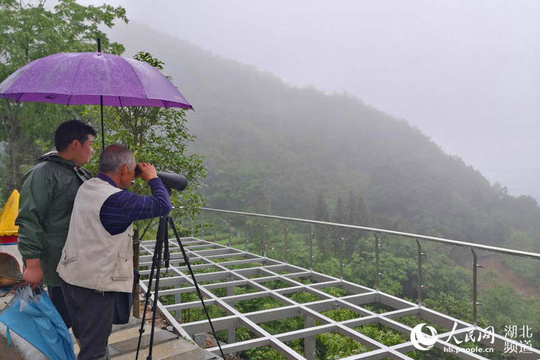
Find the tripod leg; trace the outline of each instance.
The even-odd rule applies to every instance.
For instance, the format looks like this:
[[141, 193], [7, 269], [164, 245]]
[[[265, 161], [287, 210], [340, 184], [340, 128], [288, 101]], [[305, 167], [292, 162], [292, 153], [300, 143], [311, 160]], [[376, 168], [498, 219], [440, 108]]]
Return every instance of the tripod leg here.
[[168, 270], [170, 263], [170, 257], [169, 244], [168, 233], [169, 235], [168, 224], [166, 220], [165, 222], [165, 237], [163, 247], [164, 245], [164, 254], [163, 258], [165, 267], [166, 268], [168, 272]]
[[[157, 274], [160, 274], [160, 270], [162, 247], [162, 243], [160, 240], [160, 235], [163, 231], [163, 224], [167, 225], [166, 224], [166, 220], [162, 221], [162, 218], [160, 218], [156, 240], [149, 279], [148, 286], [147, 290], [145, 294], [145, 300], [142, 318], [141, 322], [141, 326], [139, 330], [139, 336], [136, 354], [136, 360], [137, 360], [140, 351], [142, 336], [145, 331], [144, 329], [146, 317], [147, 310], [149, 303], [152, 288], [154, 273], [157, 266]], [[156, 281], [156, 290], [158, 284]]]
[[[160, 273], [162, 257], [163, 244], [168, 241], [168, 226], [166, 217], [160, 217], [160, 225], [158, 228], [158, 236], [160, 244], [159, 254], [157, 260], [157, 264], [156, 281], [154, 289], [154, 298], [152, 310], [152, 322], [150, 338], [149, 346], [149, 350], [147, 360], [152, 360], [152, 354], [154, 337], [157, 306], [159, 289]], [[163, 231], [159, 232], [160, 228]], [[168, 245], [167, 248], [167, 254], [168, 252]]]
[[167, 218], [170, 225], [173, 231], [177, 241], [182, 253], [189, 272], [193, 281], [195, 287], [199, 298], [201, 302], [213, 334], [215, 338], [221, 354], [222, 358], [225, 359], [225, 356], [222, 349], [218, 339], [217, 334], [215, 330], [209, 314], [203, 299], [203, 297], [197, 282], [194, 274], [191, 268], [188, 257], [182, 244], [172, 217], [168, 216]]
[[147, 310], [149, 302], [152, 286], [155, 268], [156, 266], [156, 261], [158, 252], [156, 251], [157, 245], [157, 241], [154, 250], [154, 255], [152, 261], [151, 269], [149, 278], [148, 287], [145, 294], [145, 301], [142, 316], [141, 322], [141, 326], [139, 330], [139, 336], [137, 350], [135, 359], [138, 359], [142, 338], [143, 333], [145, 332], [144, 328], [146, 317]]

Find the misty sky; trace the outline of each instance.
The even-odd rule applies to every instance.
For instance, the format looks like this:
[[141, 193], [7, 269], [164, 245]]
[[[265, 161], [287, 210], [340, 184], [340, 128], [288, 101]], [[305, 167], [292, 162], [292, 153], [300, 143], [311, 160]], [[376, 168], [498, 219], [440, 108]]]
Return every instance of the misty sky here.
[[[129, 19], [179, 37], [222, 56], [255, 66], [261, 70], [271, 72], [290, 84], [298, 86], [310, 85], [328, 92], [348, 92], [379, 109], [418, 127], [449, 153], [458, 155], [483, 173], [492, 182], [499, 181], [508, 186], [512, 195], [531, 194], [540, 199], [540, 145], [537, 140], [540, 126], [540, 1], [500, 0], [406, 0], [336, 0], [332, 1], [308, 0], [188, 0], [176, 1], [108, 0], [108, 4], [125, 6]], [[100, 4], [104, 1], [80, 0], [83, 5]]]

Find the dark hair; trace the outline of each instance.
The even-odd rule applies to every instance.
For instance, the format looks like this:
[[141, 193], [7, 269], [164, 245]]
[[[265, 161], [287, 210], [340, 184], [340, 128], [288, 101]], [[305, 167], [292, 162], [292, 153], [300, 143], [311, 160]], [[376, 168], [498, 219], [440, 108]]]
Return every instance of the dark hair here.
[[62, 151], [66, 150], [71, 143], [75, 140], [79, 140], [83, 144], [87, 139], [88, 135], [96, 136], [96, 132], [93, 127], [82, 122], [78, 120], [72, 120], [61, 123], [56, 130], [55, 134], [54, 139], [55, 146], [57, 151]]

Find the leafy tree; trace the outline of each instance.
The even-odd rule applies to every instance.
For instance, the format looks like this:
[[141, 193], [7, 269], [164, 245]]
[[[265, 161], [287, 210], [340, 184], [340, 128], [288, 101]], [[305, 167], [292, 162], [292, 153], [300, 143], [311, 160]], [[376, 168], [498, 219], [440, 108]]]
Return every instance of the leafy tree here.
[[[370, 225], [369, 215], [367, 207], [362, 196], [360, 195], [356, 195], [350, 190], [347, 208], [347, 212], [344, 217], [347, 219], [346, 223], [351, 225], [368, 226]], [[346, 250], [345, 252], [347, 257], [352, 257], [354, 253], [355, 247], [358, 242], [358, 238], [367, 235], [365, 231], [354, 230], [350, 230], [346, 231], [346, 240], [345, 244]]]
[[[127, 22], [124, 8], [107, 5], [97, 6], [83, 6], [72, 0], [59, 0], [53, 9], [47, 8], [45, 0], [32, 1], [0, 0], [0, 82], [16, 70], [29, 62], [48, 55], [61, 52], [73, 52], [96, 51], [96, 39], [101, 38], [103, 50], [115, 54], [121, 54], [125, 49], [121, 44], [110, 41], [100, 27], [104, 25], [111, 28], [117, 20]], [[0, 140], [4, 141], [7, 153], [7, 184], [4, 188], [4, 195], [19, 185], [22, 174], [21, 165], [31, 163], [39, 152], [51, 146], [53, 133], [56, 125], [77, 113], [77, 109], [70, 109], [59, 105], [26, 103], [20, 105], [3, 99], [0, 103], [0, 120], [2, 124]]]
[[486, 305], [479, 309], [483, 319], [487, 319], [487, 324], [494, 327], [499, 334], [504, 335], [505, 327], [516, 326], [519, 328], [530, 327], [531, 331], [530, 338], [523, 337], [514, 339], [518, 341], [526, 341], [536, 349], [540, 348], [540, 318], [540, 298], [536, 297], [524, 298], [521, 295], [515, 288], [502, 285], [497, 286], [484, 290], [479, 300]]
[[[200, 101], [212, 103], [212, 107], [196, 113], [197, 122], [192, 126], [201, 139], [196, 145], [197, 151], [207, 156], [207, 164], [215, 175], [209, 177], [205, 191], [211, 205], [222, 208], [247, 209], [252, 194], [241, 191], [239, 172], [250, 167], [249, 184], [258, 183], [265, 197], [266, 213], [305, 218], [313, 218], [313, 206], [318, 200], [318, 189], [324, 189], [324, 201], [334, 204], [339, 196], [346, 202], [347, 189], [362, 189], [362, 201], [368, 210], [370, 226], [425, 234], [433, 229], [443, 237], [489, 244], [503, 244], [511, 230], [525, 231], [532, 235], [540, 230], [540, 209], [532, 198], [517, 198], [509, 195], [502, 185], [491, 185], [484, 176], [457, 156], [448, 155], [418, 129], [368, 106], [358, 99], [344, 94], [329, 95], [311, 88], [300, 89], [291, 87], [272, 76], [243, 65], [214, 57], [202, 50], [181, 42], [171, 46], [169, 39], [156, 39], [156, 49], [167, 47], [166, 56], [182, 59], [183, 83], [191, 88]], [[224, 196], [222, 189], [233, 189], [234, 202]], [[355, 204], [361, 208], [358, 195]], [[271, 175], [274, 182], [265, 181]]]
[[[449, 255], [453, 252], [451, 248], [437, 244], [423, 243], [421, 250], [427, 254], [423, 261], [423, 273], [422, 284], [429, 286], [424, 292], [424, 306], [468, 322], [472, 322], [471, 289], [471, 269], [454, 265]], [[505, 325], [529, 326], [533, 335], [531, 339], [533, 346], [538, 347], [537, 337], [539, 303], [538, 298], [524, 298], [514, 289], [500, 286], [482, 276], [479, 301], [486, 305], [479, 308], [478, 321], [480, 327], [494, 326], [497, 332], [504, 335]], [[386, 236], [382, 241], [379, 270], [382, 274], [380, 279], [381, 291], [416, 302], [417, 270], [417, 246], [411, 239], [394, 236]], [[353, 258], [344, 260], [344, 279], [370, 287], [374, 287], [375, 257], [372, 238], [365, 237], [360, 239], [365, 255], [357, 259]], [[317, 335], [317, 359], [339, 359], [369, 350], [360, 346], [355, 342], [335, 332]], [[291, 225], [289, 234], [290, 264], [306, 267], [308, 262], [306, 237], [309, 236], [309, 228]], [[366, 324], [355, 329], [384, 344], [390, 345], [409, 341], [409, 334], [399, 332], [378, 324]], [[314, 270], [328, 275], [339, 276], [339, 261], [336, 255], [322, 252], [318, 246], [315, 250]], [[260, 325], [271, 334], [278, 334], [297, 330], [303, 327], [303, 321], [301, 317], [283, 319]], [[274, 299], [266, 297], [240, 304], [242, 312], [257, 311], [277, 305]], [[337, 322], [360, 317], [358, 313], [342, 308], [337, 308], [321, 313]], [[428, 352], [412, 351], [407, 354], [415, 359], [452, 359], [456, 357], [433, 349]], [[261, 226], [257, 231], [263, 231], [263, 224], [267, 225], [264, 230], [271, 241], [276, 239], [282, 229], [281, 224], [250, 217], [250, 221], [261, 220]], [[269, 349], [258, 349], [244, 352], [238, 355], [242, 359], [270, 359], [275, 357]], [[288, 295], [290, 299], [300, 303], [314, 301], [318, 299], [302, 291]], [[364, 309], [380, 313], [394, 309], [381, 303], [361, 304]], [[324, 288], [317, 288], [335, 297], [343, 297], [349, 295], [346, 290], [332, 287]], [[393, 318], [397, 321], [412, 327], [427, 320], [411, 316], [406, 318]], [[291, 286], [279, 281], [267, 281], [260, 284], [272, 289]], [[302, 342], [290, 342], [286, 344], [302, 355], [304, 350]], [[294, 278], [302, 283], [309, 284], [317, 281], [306, 278]], [[449, 328], [436, 327], [440, 334], [452, 330]], [[500, 354], [495, 354], [494, 359], [508, 359]], [[516, 234], [516, 241], [524, 241], [520, 234]], [[463, 345], [475, 347], [476, 343]], [[429, 234], [436, 236], [435, 232]]]
[[[200, 180], [207, 175], [207, 171], [202, 162], [202, 158], [196, 154], [187, 155], [187, 145], [196, 138], [189, 133], [186, 124], [185, 111], [171, 108], [147, 107], [112, 107], [106, 109], [106, 115], [104, 121], [107, 143], [119, 143], [130, 148], [138, 162], [148, 162], [154, 164], [158, 171], [168, 171], [184, 175], [188, 180], [188, 185], [184, 191], [179, 194], [175, 192], [171, 197], [171, 201], [176, 210], [173, 214], [176, 218], [187, 217], [192, 217], [199, 212], [199, 208], [204, 205], [204, 200], [199, 191], [201, 185]], [[157, 220], [156, 218], [134, 222], [134, 266], [138, 268], [139, 242], [153, 227]], [[136, 60], [145, 62], [162, 71], [164, 63], [147, 52], [140, 52], [134, 56]], [[140, 194], [149, 194], [148, 186], [139, 180], [132, 186], [131, 191]], [[86, 107], [85, 117], [96, 118], [98, 109], [94, 107]], [[97, 167], [96, 156], [92, 165], [96, 173]], [[135, 316], [139, 314], [137, 303], [134, 307]], [[135, 299], [139, 300], [136, 293]]]
[[[111, 107], [106, 109], [105, 124], [107, 143], [119, 143], [130, 148], [138, 162], [148, 162], [154, 164], [158, 171], [168, 171], [184, 175], [188, 180], [188, 187], [182, 192], [172, 197], [173, 205], [177, 207], [176, 216], [192, 216], [198, 213], [204, 201], [198, 190], [201, 186], [200, 180], [207, 175], [207, 171], [202, 162], [202, 157], [196, 154], [187, 155], [187, 147], [196, 138], [188, 132], [184, 109], [180, 109], [153, 107]], [[164, 63], [147, 52], [140, 52], [133, 57], [137, 60], [145, 62], [162, 71]], [[136, 227], [142, 238], [155, 219], [137, 223]], [[148, 187], [140, 181], [135, 183], [131, 190], [140, 194], [148, 193]], [[84, 117], [96, 118], [98, 109], [94, 107], [87, 107]]]

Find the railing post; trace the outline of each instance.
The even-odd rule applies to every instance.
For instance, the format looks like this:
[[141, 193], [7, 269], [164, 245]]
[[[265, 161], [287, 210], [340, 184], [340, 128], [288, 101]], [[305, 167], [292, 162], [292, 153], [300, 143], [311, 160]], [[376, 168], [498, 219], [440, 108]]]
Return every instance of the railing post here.
[[289, 230], [285, 221], [284, 223], [284, 253], [285, 263], [288, 264], [288, 257], [289, 253], [288, 242], [288, 234]]
[[376, 290], [379, 291], [379, 284], [380, 286], [379, 279], [380, 275], [379, 268], [379, 239], [376, 233], [375, 236], [375, 274], [376, 286]]
[[315, 235], [316, 234], [312, 231], [310, 232], [309, 241], [309, 270], [312, 271], [313, 271], [313, 239]]
[[248, 250], [248, 235], [247, 237], [248, 231], [247, 222], [246, 220], [245, 229], [244, 235], [245, 237], [245, 242], [244, 251], [247, 252]]
[[422, 250], [421, 245], [419, 241], [420, 240], [416, 240], [418, 251], [417, 259], [418, 267], [418, 282], [417, 286], [418, 300], [418, 305], [422, 307], [423, 295], [423, 290], [424, 286], [422, 284], [422, 256], [426, 254], [422, 252]]
[[267, 233], [267, 224], [264, 225], [263, 239], [262, 256], [266, 258], [267, 254], [267, 243], [266, 239]]
[[229, 220], [228, 222], [227, 220], [227, 223], [229, 228], [229, 232], [228, 247], [232, 247], [232, 227]]
[[478, 313], [477, 309], [478, 305], [483, 305], [477, 301], [478, 289], [478, 268], [483, 268], [483, 266], [482, 265], [478, 265], [477, 255], [475, 251], [471, 247], [471, 249], [473, 256], [473, 290], [472, 288], [473, 294], [472, 304], [473, 306], [473, 325], [477, 327], [477, 317]]
[[343, 280], [343, 249], [345, 241], [345, 238], [342, 237], [340, 243], [339, 261], [340, 269], [340, 280]]
[[213, 227], [214, 243], [218, 242], [217, 241], [216, 228], [216, 218], [214, 215]]

